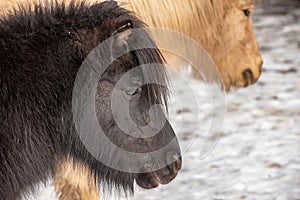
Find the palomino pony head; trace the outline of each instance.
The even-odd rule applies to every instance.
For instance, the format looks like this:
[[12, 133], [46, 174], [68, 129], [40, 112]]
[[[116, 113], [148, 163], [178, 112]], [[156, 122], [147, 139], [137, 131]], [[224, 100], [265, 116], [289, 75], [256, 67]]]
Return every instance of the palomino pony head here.
[[[135, 0], [122, 0], [130, 2], [128, 7], [138, 13], [149, 26], [173, 29], [185, 34], [195, 40], [209, 53], [216, 64], [222, 76], [223, 81], [228, 91], [231, 86], [236, 87], [245, 87], [256, 82], [259, 77], [261, 72], [262, 60], [259, 49], [253, 29], [251, 15], [253, 11], [254, 4], [253, 0], [165, 0], [157, 1]], [[178, 57], [175, 62], [171, 59], [167, 59], [171, 65], [178, 66]], [[171, 43], [177, 42], [170, 39]], [[195, 52], [188, 52], [192, 54]]]
[[[224, 83], [228, 87], [230, 85], [237, 87], [245, 87], [256, 82], [261, 73], [262, 60], [253, 29], [251, 16], [254, 7], [253, 0], [239, 0], [235, 1], [229, 0], [215, 0], [211, 1], [223, 5], [219, 10], [219, 15], [213, 15], [210, 25], [215, 27], [212, 30], [212, 36], [217, 39], [213, 40], [206, 40], [208, 42], [202, 44], [212, 56], [218, 67], [222, 75]], [[210, 34], [205, 34], [205, 38], [211, 37]], [[213, 11], [217, 14], [217, 9]], [[202, 41], [205, 41], [203, 38]]]

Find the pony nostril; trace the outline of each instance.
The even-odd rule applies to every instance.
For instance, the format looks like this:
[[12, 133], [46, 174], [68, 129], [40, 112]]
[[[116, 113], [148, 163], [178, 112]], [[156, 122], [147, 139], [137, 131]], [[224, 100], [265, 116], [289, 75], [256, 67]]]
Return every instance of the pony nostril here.
[[167, 166], [167, 167], [163, 169], [161, 173], [162, 177], [167, 177], [173, 174], [174, 172], [173, 173], [173, 168], [169, 166]]
[[259, 72], [262, 73], [263, 69], [263, 59], [262, 61], [261, 59], [260, 64]]
[[174, 167], [177, 172], [181, 169], [182, 165], [182, 161], [181, 156], [179, 159], [175, 161], [174, 166]]
[[167, 160], [167, 164], [170, 164], [174, 162], [175, 161], [176, 161], [182, 157], [180, 156], [176, 153], [173, 151], [169, 152], [168, 152], [166, 156]]
[[167, 162], [169, 170], [174, 173], [177, 173], [181, 168], [182, 161], [181, 160], [181, 155], [180, 157], [177, 153], [173, 152], [169, 152], [167, 155]]
[[245, 82], [245, 87], [246, 87], [254, 83], [255, 82], [253, 74], [251, 70], [250, 69], [246, 69], [242, 74], [243, 78]]

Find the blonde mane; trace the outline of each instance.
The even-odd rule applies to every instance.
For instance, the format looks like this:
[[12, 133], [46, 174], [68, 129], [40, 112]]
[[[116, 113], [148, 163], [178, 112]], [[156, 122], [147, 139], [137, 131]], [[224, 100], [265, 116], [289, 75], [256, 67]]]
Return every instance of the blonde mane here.
[[[168, 0], [160, 1], [152, 0], [148, 1], [142, 0], [121, 0], [122, 2], [126, 2], [125, 7], [136, 12], [141, 19], [146, 22], [148, 26], [153, 27], [167, 28], [172, 29], [193, 37], [194, 38], [199, 37], [199, 33], [195, 34], [195, 30], [203, 29], [205, 27], [207, 30], [200, 31], [203, 32], [217, 29], [219, 25], [218, 24], [221, 20], [224, 9], [223, 0], [179, 0]], [[216, 31], [209, 34], [211, 38], [212, 36], [216, 39], [220, 39]]]

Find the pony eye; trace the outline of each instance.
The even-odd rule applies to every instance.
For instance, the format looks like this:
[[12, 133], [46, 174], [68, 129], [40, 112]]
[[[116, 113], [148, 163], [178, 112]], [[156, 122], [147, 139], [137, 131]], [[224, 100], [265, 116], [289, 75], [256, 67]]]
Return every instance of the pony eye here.
[[130, 98], [139, 97], [141, 95], [142, 91], [142, 83], [140, 81], [132, 79], [131, 82], [125, 90], [124, 88], [125, 95]]
[[243, 11], [245, 16], [249, 17], [251, 15], [251, 11], [248, 9], [244, 9]]
[[133, 89], [129, 89], [125, 90], [125, 92], [127, 96], [132, 98], [133, 97], [141, 96], [140, 95], [142, 91], [142, 88], [140, 87], [136, 89], [135, 88]]

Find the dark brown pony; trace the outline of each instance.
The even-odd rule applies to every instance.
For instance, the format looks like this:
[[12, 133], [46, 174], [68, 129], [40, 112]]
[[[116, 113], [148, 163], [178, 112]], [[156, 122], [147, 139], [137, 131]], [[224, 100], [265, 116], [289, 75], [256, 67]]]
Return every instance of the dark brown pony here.
[[[134, 35], [133, 29], [144, 27], [142, 22], [125, 9], [121, 8], [113, 1], [109, 1], [90, 6], [83, 2], [76, 4], [72, 2], [68, 5], [61, 3], [36, 4], [33, 9], [21, 7], [16, 11], [0, 19], [0, 152], [0, 200], [15, 200], [32, 191], [37, 183], [44, 182], [50, 177], [55, 178], [58, 191], [61, 198], [72, 199], [83, 199], [82, 193], [73, 193], [71, 189], [72, 183], [64, 183], [64, 175], [68, 176], [67, 172], [79, 173], [76, 177], [82, 177], [83, 184], [89, 181], [91, 187], [101, 184], [110, 189], [114, 188], [128, 192], [133, 192], [133, 184], [135, 180], [139, 186], [149, 189], [170, 182], [176, 175], [181, 166], [180, 150], [175, 135], [167, 119], [157, 134], [151, 137], [139, 138], [128, 135], [118, 127], [112, 114], [111, 105], [112, 92], [116, 90], [119, 98], [126, 96], [132, 120], [141, 127], [152, 123], [149, 111], [150, 107], [155, 104], [166, 104], [167, 90], [165, 86], [154, 84], [142, 84], [145, 77], [156, 80], [158, 76], [162, 85], [166, 84], [166, 73], [160, 53], [156, 48], [147, 48], [126, 52], [112, 62], [99, 78], [95, 97], [95, 107], [98, 121], [107, 137], [113, 143], [119, 147], [131, 152], [144, 153], [147, 164], [141, 164], [141, 168], [148, 169], [139, 173], [119, 170], [106, 165], [93, 155], [83, 143], [75, 126], [72, 110], [72, 93], [78, 70], [90, 52], [100, 43], [113, 36], [117, 39], [112, 41], [104, 54], [111, 56], [118, 50], [128, 46], [133, 42], [155, 46], [149, 35], [145, 30]], [[128, 82], [124, 82], [121, 89], [116, 87], [119, 78], [137, 66], [150, 63], [155, 66], [147, 74], [142, 70], [130, 76]], [[133, 163], [129, 161], [127, 157], [119, 157], [115, 155], [113, 149], [103, 149], [99, 154], [129, 168]], [[176, 142], [155, 158], [147, 155], [169, 144], [173, 137]], [[100, 58], [93, 67], [101, 71], [104, 66]], [[165, 166], [158, 169], [154, 167], [159, 162], [165, 162]], [[136, 128], [136, 132], [148, 136], [141, 129]], [[139, 83], [139, 86], [132, 91], [132, 84]], [[93, 77], [100, 75], [91, 73], [86, 75]], [[169, 162], [171, 156], [175, 160]], [[99, 58], [103, 56], [100, 50]], [[165, 116], [160, 115], [155, 117], [160, 118]]]

